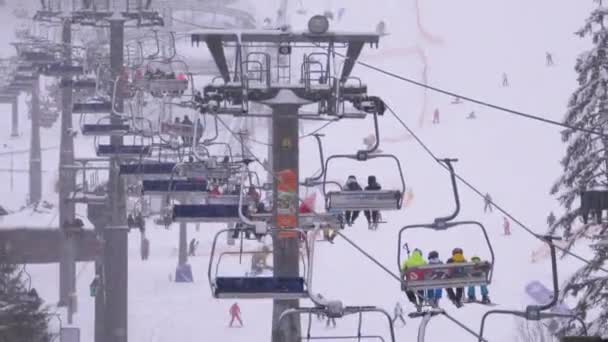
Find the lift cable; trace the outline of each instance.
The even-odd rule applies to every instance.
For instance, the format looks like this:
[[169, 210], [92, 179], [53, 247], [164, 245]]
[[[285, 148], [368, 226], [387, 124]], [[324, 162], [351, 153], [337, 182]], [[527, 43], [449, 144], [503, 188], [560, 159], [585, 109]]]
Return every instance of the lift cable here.
[[[490, 204], [492, 205], [507, 217], [517, 224], [527, 232], [536, 238], [546, 243], [549, 243], [561, 251], [572, 256], [577, 259], [591, 266], [592, 261], [584, 258], [567, 249], [554, 244], [553, 242], [549, 242], [543, 239], [541, 235], [537, 234], [530, 228], [516, 218], [502, 207], [495, 203], [494, 200], [489, 200]], [[387, 103], [386, 107], [389, 111], [397, 120], [401, 125], [437, 163], [447, 170], [447, 166], [441, 163], [439, 159], [430, 149], [405, 123], [393, 110]], [[484, 193], [479, 190], [468, 181], [456, 173], [455, 175], [458, 180], [481, 197], [485, 199]], [[598, 269], [608, 273], [608, 269], [600, 267]]]

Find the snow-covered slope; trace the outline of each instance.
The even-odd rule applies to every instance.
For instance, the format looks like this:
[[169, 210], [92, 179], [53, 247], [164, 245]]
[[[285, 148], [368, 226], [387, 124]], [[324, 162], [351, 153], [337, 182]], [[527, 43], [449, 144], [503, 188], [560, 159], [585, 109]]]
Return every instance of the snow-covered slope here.
[[[424, 51], [429, 84], [559, 121], [568, 98], [575, 85], [573, 66], [576, 56], [587, 45], [572, 34], [579, 26], [592, 5], [591, 1], [510, 0], [420, 1], [419, 11], [425, 29], [440, 39], [440, 43], [433, 43], [419, 34], [414, 1], [390, 0], [371, 6], [369, 0], [304, 1], [310, 14], [341, 7], [348, 7], [340, 29], [372, 30], [380, 19], [387, 21], [389, 34], [376, 51], [366, 50], [360, 59], [417, 80], [422, 79], [423, 61], [415, 51]], [[452, 106], [451, 98], [428, 92], [428, 109], [421, 124], [420, 115], [424, 102], [424, 92], [403, 82], [357, 66], [354, 72], [368, 84], [370, 93], [381, 96], [439, 157], [459, 157], [456, 168], [459, 173], [539, 234], [545, 230], [545, 217], [550, 210], [558, 210], [556, 203], [548, 194], [549, 187], [560, 172], [558, 161], [564, 151], [557, 128], [466, 103]], [[272, 305], [270, 301], [240, 301], [245, 327], [241, 329], [227, 329], [229, 301], [212, 300], [206, 279], [210, 240], [219, 226], [203, 226], [199, 232], [191, 230], [189, 234], [201, 241], [200, 255], [191, 259], [196, 283], [176, 284], [168, 280], [176, 265], [177, 231], [154, 228], [149, 222], [152, 255], [147, 263], [139, 260], [139, 233], [130, 233], [129, 336], [133, 342], [224, 340], [236, 341], [269, 340]], [[375, 232], [368, 231], [362, 218], [344, 233], [396, 273], [397, 233], [403, 225], [427, 222], [452, 210], [453, 204], [448, 176], [388, 114], [381, 121], [382, 150], [397, 155], [404, 167], [407, 186], [413, 190], [415, 198], [411, 206], [400, 212], [383, 215], [388, 222]], [[531, 263], [531, 252], [542, 244], [513, 224], [513, 236], [502, 236], [502, 214], [483, 214], [482, 199], [460, 184], [462, 205], [461, 219], [479, 220], [487, 227], [496, 255], [495, 277], [489, 293], [500, 308], [522, 309], [529, 300], [522, 289], [530, 280], [539, 280], [549, 285], [550, 269], [548, 262]], [[391, 312], [396, 301], [407, 302], [397, 282], [338, 238], [335, 245], [318, 244], [315, 262], [314, 287], [326, 297], [341, 299], [348, 305], [377, 305]], [[437, 250], [445, 260], [453, 247], [464, 248], [466, 256], [488, 256], [482, 235], [465, 226], [459, 231], [437, 233], [424, 231], [407, 234], [408, 244], [424, 251]], [[363, 138], [372, 132], [371, 121], [334, 123], [325, 130], [326, 155], [352, 152], [361, 147]], [[328, 177], [342, 181], [351, 173], [364, 183], [369, 174], [375, 173], [385, 188], [398, 185], [396, 170], [381, 161], [373, 167], [347, 162], [335, 164]], [[79, 313], [75, 319], [85, 341], [93, 339], [93, 298], [88, 297], [88, 285], [93, 276], [93, 265], [78, 264]], [[30, 266], [33, 283], [49, 304], [57, 300], [58, 266]], [[465, 332], [445, 319], [437, 318], [427, 331], [428, 341], [473, 340]], [[457, 310], [444, 298], [442, 304], [450, 314], [477, 331], [485, 307], [468, 305]], [[514, 341], [515, 323], [511, 318], [496, 318], [489, 323], [487, 336], [490, 341]], [[9, 192], [8, 181], [0, 185], [7, 206], [16, 208], [23, 203], [27, 187], [27, 174], [16, 174], [15, 191]], [[312, 138], [301, 141], [302, 176], [311, 174], [318, 169], [316, 146]], [[50, 197], [58, 160], [57, 151], [44, 152], [45, 191]], [[312, 324], [318, 334], [351, 334], [356, 332], [355, 321], [338, 321], [338, 328], [326, 330], [323, 322]], [[417, 321], [409, 319], [407, 327], [396, 329], [398, 340], [413, 339], [417, 331]], [[21, 139], [5, 141], [17, 148], [27, 147], [29, 140], [24, 110], [22, 114]], [[364, 323], [365, 332], [387, 336], [381, 321], [371, 318]], [[564, 279], [579, 264], [568, 259], [560, 262], [560, 278]], [[44, 133], [43, 146], [57, 146], [59, 137], [56, 128]], [[274, 0], [258, 6], [258, 12], [273, 16], [277, 7]], [[92, 151], [90, 139], [79, 139], [77, 144], [81, 156]], [[9, 135], [10, 109], [3, 105], [1, 121]], [[431, 125], [431, 114], [436, 107], [441, 112], [441, 125]], [[553, 52], [556, 66], [549, 68], [544, 65], [546, 51]], [[27, 154], [15, 158], [15, 166], [27, 168]], [[511, 87], [503, 89], [500, 84], [503, 71], [509, 75]], [[304, 25], [306, 19], [293, 14], [294, 27]], [[474, 109], [478, 120], [466, 120], [465, 116]], [[263, 159], [263, 146], [255, 146], [255, 152]], [[306, 124], [307, 131], [313, 129], [315, 124]]]

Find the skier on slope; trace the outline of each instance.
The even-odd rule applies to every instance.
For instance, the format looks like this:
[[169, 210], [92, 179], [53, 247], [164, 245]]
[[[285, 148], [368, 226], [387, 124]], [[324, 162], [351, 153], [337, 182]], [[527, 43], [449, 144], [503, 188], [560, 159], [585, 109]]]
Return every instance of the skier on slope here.
[[231, 316], [231, 320], [229, 326], [232, 327], [235, 320], [237, 320], [242, 328], [243, 324], [243, 323], [241, 319], [241, 311], [239, 306], [237, 302], [236, 302], [230, 307], [229, 312]]
[[189, 256], [195, 256], [196, 254], [196, 250], [198, 246], [199, 242], [194, 238], [193, 237], [189, 243]]
[[401, 319], [399, 320], [401, 321], [403, 326], [407, 325], [403, 315], [404, 314], [403, 309], [400, 303], [398, 302], [397, 302], [394, 309], [394, 316], [392, 320], [394, 325], [396, 323], [397, 319]]
[[556, 218], [553, 212], [550, 212], [549, 216], [547, 218], [547, 224], [551, 227], [555, 224], [556, 220]]
[[[439, 304], [439, 301], [442, 297], [442, 288], [438, 288], [434, 289], [427, 289], [427, 296], [429, 303], [432, 307], [437, 308]], [[443, 264], [443, 262], [439, 259], [439, 255], [437, 251], [431, 251], [428, 255], [428, 264], [433, 265]]]
[[[423, 266], [427, 264], [420, 249], [414, 249], [413, 251], [406, 261], [402, 264], [401, 269], [402, 273], [405, 273], [408, 269]], [[420, 312], [424, 301], [424, 291], [418, 291], [415, 293], [410, 290], [405, 290], [406, 294], [410, 302], [416, 306], [418, 312]]]
[[440, 122], [440, 115], [438, 107], [434, 112], [433, 115], [433, 119], [432, 123], [435, 124], [439, 124]]
[[142, 237], [141, 241], [141, 245], [140, 249], [141, 253], [141, 259], [144, 261], [148, 259], [149, 258], [150, 248], [150, 242], [148, 238], [144, 237]]
[[508, 217], [503, 217], [503, 225], [504, 235], [511, 235], [510, 225], [510, 221], [506, 218]]
[[546, 66], [553, 66], [554, 64], [553, 57], [551, 53], [550, 52], [546, 52]]
[[489, 193], [486, 193], [484, 197], [484, 213], [489, 212], [487, 211], [491, 212], [493, 211], [492, 200], [492, 199]]
[[[480, 290], [482, 297], [481, 303], [484, 304], [490, 304], [491, 302], [489, 298], [489, 293], [488, 289], [486, 285], [480, 285]], [[473, 302], [477, 302], [477, 300], [475, 290], [475, 286], [469, 286], [467, 290], [467, 302], [471, 303]], [[471, 262], [477, 263], [482, 262], [480, 258], [476, 256], [475, 256], [471, 258]]]
[[[455, 290], [451, 288], [447, 288], [448, 297], [457, 308], [461, 308], [463, 306], [462, 302], [464, 290], [464, 288], [460, 287]], [[452, 257], [447, 260], [447, 264], [456, 263], [466, 263], [466, 260], [464, 256], [462, 248], [454, 248], [452, 252]]]
[[471, 111], [466, 118], [469, 119], [475, 119], [477, 118], [475, 112], [476, 111]]
[[[368, 229], [373, 230], [378, 229], [378, 224], [380, 220], [380, 212], [376, 210], [368, 211], [370, 210], [365, 210], [364, 213], [368, 223]], [[368, 178], [368, 184], [365, 188], [365, 191], [377, 191], [382, 189], [380, 184], [377, 181], [376, 177], [371, 174]]]
[[[362, 188], [357, 181], [356, 177], [354, 175], [350, 175], [348, 178], [346, 183], [344, 187], [344, 191], [360, 191], [363, 189]], [[360, 213], [360, 211], [356, 210], [358, 211], [345, 211], [345, 219], [346, 223], [348, 226], [352, 226], [358, 217]]]
[[502, 77], [502, 86], [505, 87], [509, 87], [510, 83], [509, 82], [508, 76], [507, 74], [503, 72]]

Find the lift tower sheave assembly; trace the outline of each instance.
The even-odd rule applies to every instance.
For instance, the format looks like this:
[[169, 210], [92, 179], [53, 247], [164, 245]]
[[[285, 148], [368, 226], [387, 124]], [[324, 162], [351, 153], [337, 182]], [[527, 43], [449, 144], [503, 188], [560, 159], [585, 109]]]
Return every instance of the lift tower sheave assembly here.
[[[215, 81], [205, 87], [200, 97], [198, 107], [204, 115], [269, 116], [272, 120], [272, 157], [270, 161], [273, 183], [272, 226], [281, 230], [274, 242], [274, 278], [287, 278], [295, 276], [299, 273], [299, 254], [301, 242], [295, 233], [288, 231], [299, 227], [299, 119], [332, 120], [346, 118], [366, 118], [365, 113], [347, 113], [345, 103], [367, 100], [367, 87], [358, 79], [350, 76], [357, 59], [365, 44], [378, 45], [379, 35], [374, 33], [342, 33], [329, 31], [329, 22], [325, 16], [314, 16], [309, 22], [308, 31], [296, 32], [288, 29], [266, 30], [208, 30], [191, 35], [192, 44], [206, 43], [219, 71]], [[299, 316], [288, 317], [286, 324], [279, 325], [279, 318], [284, 311], [299, 307], [299, 300], [273, 298], [272, 342], [298, 342], [301, 337]], [[339, 73], [333, 69], [336, 50], [345, 50], [346, 59]], [[262, 104], [271, 108], [271, 114], [251, 113], [249, 102]], [[316, 114], [299, 114], [300, 107], [317, 103], [319, 108]], [[292, 66], [291, 62], [300, 58], [302, 62]], [[227, 53], [228, 48], [234, 50], [234, 54]], [[228, 55], [235, 56], [233, 60], [228, 59]], [[301, 56], [293, 57], [299, 51]]]

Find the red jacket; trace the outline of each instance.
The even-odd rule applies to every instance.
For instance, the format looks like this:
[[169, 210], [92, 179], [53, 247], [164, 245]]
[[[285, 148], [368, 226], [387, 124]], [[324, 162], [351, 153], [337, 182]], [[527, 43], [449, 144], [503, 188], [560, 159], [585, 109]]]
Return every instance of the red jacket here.
[[230, 313], [232, 316], [236, 316], [240, 315], [240, 307], [235, 302], [230, 308]]

